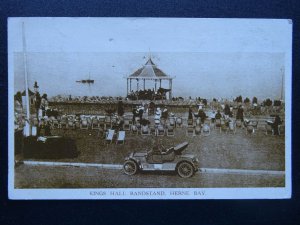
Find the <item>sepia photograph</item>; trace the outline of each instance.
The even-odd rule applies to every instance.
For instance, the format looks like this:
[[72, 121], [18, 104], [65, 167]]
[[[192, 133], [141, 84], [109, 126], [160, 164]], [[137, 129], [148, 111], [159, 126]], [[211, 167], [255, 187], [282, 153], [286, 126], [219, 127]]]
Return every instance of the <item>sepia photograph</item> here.
[[285, 19], [209, 19], [187, 18], [69, 18], [18, 17], [8, 19], [9, 123], [9, 198], [15, 199], [257, 199], [291, 198], [291, 82], [292, 60], [292, 21]]

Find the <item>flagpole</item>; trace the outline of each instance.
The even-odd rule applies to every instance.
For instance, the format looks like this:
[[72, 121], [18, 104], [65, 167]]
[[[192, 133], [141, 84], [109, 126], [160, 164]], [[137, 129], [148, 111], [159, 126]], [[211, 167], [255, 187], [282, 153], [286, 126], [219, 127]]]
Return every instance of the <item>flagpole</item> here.
[[29, 99], [28, 82], [27, 64], [26, 46], [25, 33], [25, 26], [23, 21], [22, 24], [22, 31], [23, 49], [23, 55], [24, 71], [25, 87], [25, 91], [26, 97], [25, 95], [26, 103], [26, 117], [29, 128], [29, 135], [31, 135], [30, 120], [30, 104]]
[[284, 76], [283, 69], [281, 68], [282, 81], [281, 86], [281, 101], [283, 101], [283, 90]]

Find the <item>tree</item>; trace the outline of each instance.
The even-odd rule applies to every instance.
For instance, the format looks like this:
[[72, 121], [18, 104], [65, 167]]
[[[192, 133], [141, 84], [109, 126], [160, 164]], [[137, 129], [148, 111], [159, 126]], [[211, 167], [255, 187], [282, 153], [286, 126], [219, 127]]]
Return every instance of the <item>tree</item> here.
[[263, 102], [264, 106], [272, 106], [272, 100], [268, 98], [269, 99], [267, 99]]
[[206, 107], [207, 104], [207, 99], [203, 99], [202, 102]]
[[245, 105], [246, 104], [250, 103], [250, 100], [247, 96], [244, 100]]
[[272, 105], [277, 106], [281, 106], [281, 101], [279, 100], [274, 100], [274, 104]]
[[18, 91], [15, 95], [15, 97], [14, 95], [15, 100], [20, 101], [18, 102], [22, 103], [22, 95], [20, 91]]
[[252, 100], [252, 104], [257, 104], [258, 100], [257, 97], [254, 96]]
[[242, 101], [242, 96], [241, 95], [237, 97], [236, 96], [235, 102], [240, 102], [240, 104], [243, 100]]

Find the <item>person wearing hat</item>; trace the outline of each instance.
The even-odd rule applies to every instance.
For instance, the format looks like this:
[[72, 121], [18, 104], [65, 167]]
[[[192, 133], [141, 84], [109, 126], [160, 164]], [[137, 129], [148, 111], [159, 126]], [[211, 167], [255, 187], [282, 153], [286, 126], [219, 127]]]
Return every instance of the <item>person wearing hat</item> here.
[[236, 118], [237, 120], [241, 120], [243, 123], [244, 119], [244, 111], [241, 105], [240, 105], [237, 111]]
[[135, 120], [137, 113], [137, 108], [135, 107], [133, 107], [132, 111], [133, 115], [132, 119], [132, 123], [135, 124]]
[[191, 106], [189, 106], [188, 118], [189, 120], [193, 119], [193, 112]]
[[166, 106], [165, 106], [162, 113], [162, 117], [164, 120], [165, 122], [167, 120], [168, 116], [168, 110]]
[[41, 101], [42, 116], [43, 117], [44, 117], [46, 113], [44, 112], [47, 110], [48, 106], [47, 94], [43, 94]]
[[142, 120], [142, 119], [144, 111], [144, 107], [142, 106], [141, 105], [138, 109], [138, 115], [140, 119], [141, 122]]

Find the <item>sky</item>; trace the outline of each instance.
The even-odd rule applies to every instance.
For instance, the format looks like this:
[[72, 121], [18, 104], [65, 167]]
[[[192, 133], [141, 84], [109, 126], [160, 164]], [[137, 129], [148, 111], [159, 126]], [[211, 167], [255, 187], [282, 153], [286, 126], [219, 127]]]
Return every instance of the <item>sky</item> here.
[[[168, 75], [174, 77], [173, 84], [173, 96], [214, 98], [232, 98], [236, 96], [279, 99], [280, 95], [283, 75], [286, 80], [290, 67], [289, 62], [291, 43], [289, 38], [291, 27], [286, 20], [188, 19], [136, 18], [10, 18], [8, 31], [9, 35], [8, 40], [10, 71], [13, 76], [14, 93], [24, 89], [24, 72], [22, 32], [22, 22], [24, 22], [24, 34], [26, 42], [27, 66], [29, 87], [33, 87], [34, 81], [38, 81], [40, 92], [53, 96], [58, 94], [67, 95], [86, 95], [126, 96], [126, 77], [144, 65], [150, 55], [156, 65]], [[83, 85], [75, 81], [90, 78], [95, 80], [94, 85]], [[153, 88], [155, 83], [147, 80], [146, 87]], [[161, 85], [168, 88], [167, 82]], [[132, 87], [137, 87], [134, 81]]]

